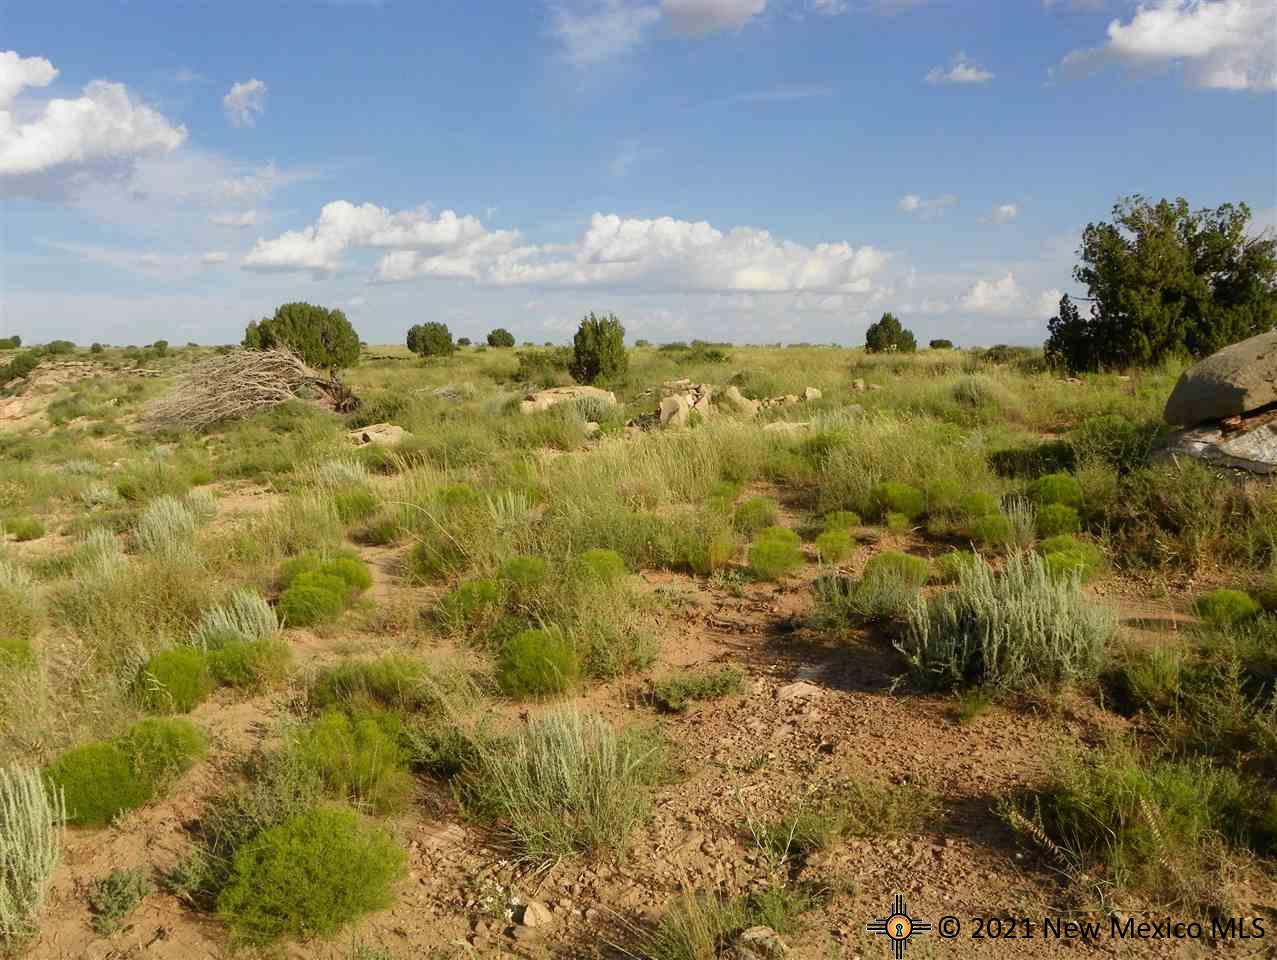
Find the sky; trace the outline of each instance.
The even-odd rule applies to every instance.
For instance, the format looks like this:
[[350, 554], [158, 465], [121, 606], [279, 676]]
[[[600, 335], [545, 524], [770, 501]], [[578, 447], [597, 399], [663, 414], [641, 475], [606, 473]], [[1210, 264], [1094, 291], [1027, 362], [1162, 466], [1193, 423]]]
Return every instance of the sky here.
[[1277, 5], [1271, 0], [514, 0], [294, 0], [64, 3], [0, 0], [0, 334], [88, 343], [237, 343], [246, 324], [295, 299], [342, 309], [368, 343], [400, 343], [409, 325], [436, 320], [477, 341], [500, 325], [523, 341], [567, 341], [586, 311], [618, 314], [632, 339], [863, 343], [866, 325], [891, 310], [924, 341], [944, 336], [960, 344], [1040, 343], [1061, 293], [1083, 294], [1071, 278], [1081, 231], [1127, 194], [1188, 199], [1195, 208], [1246, 201], [1260, 230], [1277, 224]]

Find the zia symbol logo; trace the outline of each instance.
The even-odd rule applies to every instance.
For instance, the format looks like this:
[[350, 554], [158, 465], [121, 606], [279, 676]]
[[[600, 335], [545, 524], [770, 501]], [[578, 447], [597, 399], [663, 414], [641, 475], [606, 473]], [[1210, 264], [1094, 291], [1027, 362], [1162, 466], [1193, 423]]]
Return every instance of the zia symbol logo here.
[[912, 936], [924, 933], [932, 929], [932, 924], [909, 915], [903, 895], [898, 894], [894, 896], [890, 913], [886, 918], [868, 922], [866, 928], [868, 932], [888, 937], [891, 943], [892, 953], [895, 960], [902, 960], [909, 941]]

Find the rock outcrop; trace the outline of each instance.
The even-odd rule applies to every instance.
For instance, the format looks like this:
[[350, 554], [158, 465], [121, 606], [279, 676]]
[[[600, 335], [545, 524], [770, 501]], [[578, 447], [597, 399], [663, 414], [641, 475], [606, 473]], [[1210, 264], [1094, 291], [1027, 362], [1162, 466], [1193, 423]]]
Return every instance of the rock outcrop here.
[[402, 427], [384, 422], [366, 426], [362, 428], [348, 432], [347, 437], [350, 442], [357, 446], [371, 445], [386, 446], [397, 446], [403, 439], [407, 433]]
[[582, 397], [593, 397], [603, 402], [608, 406], [614, 406], [616, 402], [615, 395], [610, 391], [591, 386], [580, 385], [549, 388], [530, 394], [520, 403], [520, 413], [530, 414], [547, 410], [560, 403], [573, 402]]
[[1277, 401], [1277, 332], [1268, 332], [1233, 344], [1198, 362], [1183, 373], [1168, 399], [1164, 413], [1165, 422], [1174, 426], [1193, 427], [1206, 422], [1239, 416]]
[[695, 383], [685, 378], [665, 382], [661, 389], [662, 395], [658, 406], [657, 419], [662, 426], [681, 426], [687, 424], [691, 413], [695, 412], [706, 418], [719, 411], [744, 419], [754, 418], [762, 409], [795, 405], [822, 399], [821, 390], [809, 386], [804, 389], [802, 396], [792, 394], [755, 400], [744, 396], [734, 384], [724, 388], [713, 384]]

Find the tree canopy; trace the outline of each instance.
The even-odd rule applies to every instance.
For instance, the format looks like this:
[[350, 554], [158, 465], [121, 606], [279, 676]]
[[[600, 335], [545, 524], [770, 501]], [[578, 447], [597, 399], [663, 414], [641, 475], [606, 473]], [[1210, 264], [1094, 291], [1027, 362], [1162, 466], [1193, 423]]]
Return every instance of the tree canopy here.
[[916, 339], [912, 332], [904, 328], [898, 319], [892, 313], [888, 312], [883, 314], [880, 320], [867, 328], [865, 348], [867, 352], [914, 352], [917, 346]]
[[1171, 355], [1200, 357], [1277, 326], [1277, 243], [1271, 235], [1253, 236], [1248, 230], [1251, 212], [1245, 203], [1192, 211], [1184, 198], [1153, 204], [1139, 195], [1121, 198], [1113, 207], [1113, 222], [1090, 223], [1084, 230], [1073, 278], [1086, 286], [1091, 303], [1084, 313], [1065, 295], [1056, 314], [1048, 323], [1047, 359], [1074, 372], [1157, 364]]
[[579, 383], [591, 384], [624, 372], [627, 368], [628, 359], [624, 345], [624, 328], [614, 314], [596, 316], [592, 311], [581, 323], [574, 337], [573, 358], [569, 366], [569, 372]]
[[487, 344], [492, 347], [497, 348], [512, 348], [515, 344], [515, 338], [506, 328], [494, 328], [487, 336]]
[[342, 311], [302, 302], [282, 304], [272, 317], [248, 323], [242, 344], [245, 348], [263, 350], [286, 347], [293, 350], [308, 366], [331, 370], [353, 366], [359, 360], [360, 342], [356, 332]]
[[406, 343], [411, 351], [424, 357], [448, 356], [457, 350], [448, 326], [440, 322], [427, 322], [429, 323], [413, 325], [407, 332]]

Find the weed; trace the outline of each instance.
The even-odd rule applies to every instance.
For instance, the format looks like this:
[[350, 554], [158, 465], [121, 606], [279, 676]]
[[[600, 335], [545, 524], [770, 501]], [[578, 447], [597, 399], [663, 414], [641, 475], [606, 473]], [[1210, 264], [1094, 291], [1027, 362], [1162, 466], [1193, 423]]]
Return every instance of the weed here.
[[588, 581], [609, 585], [615, 584], [624, 578], [628, 572], [623, 558], [615, 551], [602, 548], [596, 548], [584, 552], [574, 561], [573, 568], [577, 576]]
[[768, 527], [775, 526], [779, 513], [779, 507], [774, 499], [762, 496], [755, 496], [744, 501], [736, 507], [733, 517], [733, 525], [742, 536], [751, 537]]
[[213, 690], [214, 683], [205, 654], [201, 650], [189, 647], [178, 647], [152, 655], [143, 666], [135, 682], [135, 688], [144, 708], [153, 713], [187, 713], [206, 699]]
[[580, 660], [574, 643], [557, 628], [523, 630], [505, 643], [500, 650], [498, 660], [497, 681], [503, 692], [516, 698], [547, 697], [565, 692], [574, 686], [580, 673]]
[[329, 793], [338, 798], [366, 805], [376, 812], [385, 813], [402, 806], [411, 791], [411, 784], [398, 743], [398, 736], [401, 725], [392, 714], [353, 717], [343, 712], [331, 710], [294, 733], [290, 749], [294, 751], [297, 761], [316, 770]]
[[1040, 477], [1030, 485], [1028, 493], [1031, 499], [1040, 507], [1058, 504], [1080, 509], [1083, 501], [1082, 489], [1076, 478], [1066, 473], [1054, 473]]
[[134, 541], [139, 551], [167, 560], [190, 558], [193, 554], [196, 518], [189, 508], [175, 497], [166, 495], [152, 500], [142, 511], [133, 532]]
[[373, 660], [349, 661], [323, 669], [310, 684], [308, 694], [310, 705], [321, 710], [335, 708], [361, 710], [373, 707], [390, 710], [412, 712], [430, 708], [438, 704], [440, 697], [451, 689], [447, 681], [434, 680], [422, 662], [400, 655], [391, 654]]
[[39, 773], [14, 766], [0, 767], [0, 951], [15, 947], [35, 933], [37, 919], [49, 889], [53, 873], [59, 862], [65, 810], [61, 791], [50, 787]]
[[90, 885], [86, 898], [92, 918], [93, 930], [103, 936], [109, 936], [118, 930], [126, 919], [148, 895], [154, 892], [154, 886], [142, 870], [135, 868], [116, 868]]
[[230, 642], [208, 652], [207, 659], [210, 675], [219, 684], [243, 690], [257, 690], [281, 682], [287, 674], [292, 656], [290, 647], [280, 639], [267, 639], [247, 642], [240, 641]]
[[18, 516], [0, 522], [0, 529], [20, 542], [35, 540], [44, 536], [46, 531], [44, 526], [37, 518], [29, 516]]
[[434, 617], [445, 630], [458, 634], [473, 634], [489, 629], [500, 615], [505, 603], [505, 590], [503, 582], [490, 578], [478, 578], [463, 582], [443, 597], [436, 605], [433, 611]]
[[854, 549], [854, 542], [850, 534], [844, 529], [826, 529], [815, 538], [815, 546], [822, 562], [832, 564], [838, 564], [849, 558]]
[[1080, 529], [1080, 520], [1077, 510], [1070, 506], [1060, 503], [1053, 503], [1044, 507], [1038, 512], [1036, 525], [1038, 536], [1044, 539], [1061, 535], [1077, 533]]
[[1263, 612], [1261, 605], [1247, 594], [1241, 591], [1230, 589], [1217, 589], [1201, 596], [1194, 602], [1194, 610], [1199, 617], [1211, 624], [1218, 626], [1230, 626], [1242, 623], [1259, 615]]
[[650, 696], [653, 703], [659, 710], [676, 713], [684, 713], [692, 702], [711, 700], [738, 694], [743, 690], [745, 678], [743, 672], [733, 667], [727, 667], [717, 671], [697, 673], [685, 673], [656, 681], [652, 685]]
[[906, 483], [887, 481], [877, 485], [870, 491], [869, 498], [876, 516], [885, 520], [890, 513], [903, 515], [908, 521], [913, 521], [925, 513], [928, 499], [922, 490]]
[[260, 594], [253, 590], [238, 589], [233, 591], [226, 602], [205, 610], [191, 636], [191, 643], [202, 650], [212, 651], [234, 643], [249, 643], [269, 640], [275, 636], [280, 627], [274, 611]]
[[278, 609], [284, 623], [290, 626], [306, 626], [336, 620], [345, 608], [348, 590], [344, 581], [337, 576], [313, 572], [299, 574], [279, 598]]
[[749, 547], [748, 556], [751, 572], [756, 579], [765, 580], [775, 580], [787, 575], [802, 565], [803, 561], [798, 534], [784, 527], [769, 527], [760, 532], [754, 544]]

